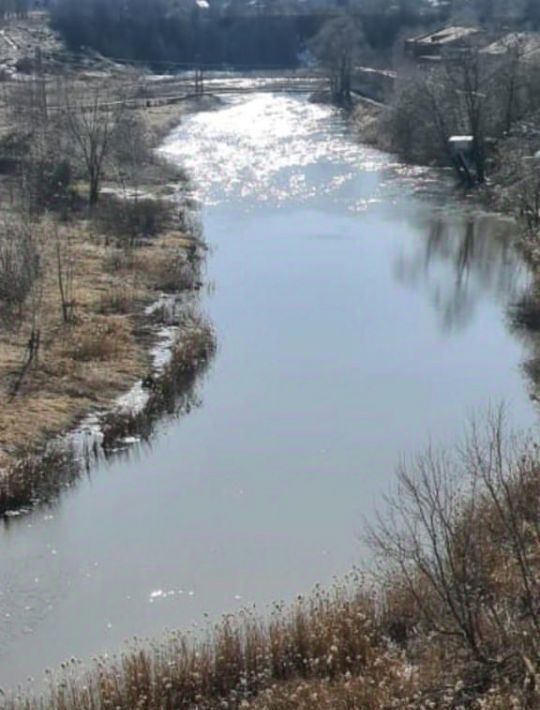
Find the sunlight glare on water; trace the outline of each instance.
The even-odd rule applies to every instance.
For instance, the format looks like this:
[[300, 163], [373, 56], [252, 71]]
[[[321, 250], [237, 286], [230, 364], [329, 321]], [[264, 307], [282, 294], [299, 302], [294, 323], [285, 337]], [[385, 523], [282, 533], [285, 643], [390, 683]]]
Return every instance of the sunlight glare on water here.
[[[364, 171], [376, 171], [388, 163], [388, 156], [365, 147], [361, 149], [342, 139], [347, 130], [346, 125], [338, 119], [333, 108], [288, 97], [269, 94], [260, 94], [247, 100], [237, 99], [221, 110], [201, 113], [190, 118], [190, 141], [177, 140], [178, 132], [174, 132], [162, 148], [164, 154], [185, 164], [191, 174], [196, 175], [196, 194], [207, 207], [232, 195], [247, 201], [251, 199], [272, 203], [277, 209], [285, 201], [301, 201], [313, 197], [320, 191], [332, 191], [336, 185], [343, 186], [353, 180], [360, 160]], [[331, 177], [329, 183], [321, 183], [320, 174], [314, 175], [308, 168], [322, 164], [340, 163], [340, 174]], [[358, 205], [347, 204], [347, 209], [354, 210]]]

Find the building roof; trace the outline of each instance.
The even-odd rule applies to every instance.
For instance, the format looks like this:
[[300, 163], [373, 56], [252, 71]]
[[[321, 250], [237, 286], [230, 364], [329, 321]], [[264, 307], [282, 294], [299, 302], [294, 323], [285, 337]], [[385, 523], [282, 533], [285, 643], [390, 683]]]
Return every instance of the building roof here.
[[478, 34], [482, 31], [475, 27], [467, 27], [455, 26], [441, 29], [434, 32], [419, 36], [408, 40], [411, 43], [415, 43], [419, 45], [432, 46], [434, 45], [441, 46], [447, 45], [473, 36]]

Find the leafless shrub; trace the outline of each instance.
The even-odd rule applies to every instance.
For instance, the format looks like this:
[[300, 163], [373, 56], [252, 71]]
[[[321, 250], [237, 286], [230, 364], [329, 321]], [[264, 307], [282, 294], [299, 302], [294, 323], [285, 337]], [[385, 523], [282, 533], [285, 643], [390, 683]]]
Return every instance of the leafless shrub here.
[[58, 288], [60, 299], [62, 319], [65, 324], [73, 323], [75, 316], [75, 302], [74, 291], [75, 269], [75, 260], [71, 238], [69, 234], [62, 237], [56, 224], [54, 234], [55, 244], [56, 267]]
[[193, 290], [198, 288], [200, 284], [199, 262], [190, 258], [190, 254], [183, 249], [179, 249], [172, 255], [168, 255], [156, 260], [152, 267], [151, 274], [153, 280], [156, 288], [167, 293], [173, 293]]
[[120, 249], [114, 246], [109, 248], [109, 250], [105, 258], [104, 264], [104, 268], [107, 273], [115, 274], [133, 271], [136, 259], [134, 252], [131, 250]]
[[484, 429], [473, 423], [459, 454], [453, 457], [430, 450], [415, 460], [412, 468], [402, 464], [398, 474], [399, 484], [396, 494], [388, 499], [388, 508], [369, 531], [369, 539], [378, 557], [386, 584], [395, 589], [397, 582], [408, 597], [418, 625], [456, 649], [463, 648], [488, 675], [501, 672], [506, 663], [513, 663], [517, 674], [533, 686], [540, 652], [540, 583], [538, 573], [540, 541], [540, 459], [537, 447], [505, 433], [503, 413], [499, 411], [490, 414]]
[[30, 223], [25, 220], [10, 220], [6, 219], [0, 227], [0, 303], [6, 314], [11, 315], [14, 309], [20, 310], [29, 296], [40, 274], [40, 261], [39, 250]]
[[383, 119], [392, 147], [409, 161], [436, 162], [446, 162], [448, 158], [448, 140], [458, 122], [455, 105], [446, 84], [442, 79], [440, 69], [412, 73], [400, 78], [393, 100]]
[[48, 117], [46, 87], [43, 76], [36, 75], [21, 82], [12, 82], [7, 89], [6, 103], [12, 123], [32, 135], [45, 129]]
[[128, 314], [132, 312], [138, 297], [136, 290], [129, 286], [120, 286], [111, 288], [106, 294], [101, 295], [98, 311], [102, 314]]
[[73, 186], [75, 177], [73, 167], [69, 159], [48, 153], [42, 154], [33, 151], [22, 164], [19, 178], [19, 190], [23, 203], [33, 215], [40, 214], [47, 210], [55, 212], [66, 220], [78, 204], [78, 198]]
[[102, 199], [99, 211], [95, 217], [99, 230], [106, 235], [108, 241], [112, 241], [117, 247], [133, 247], [142, 241], [155, 236], [163, 231], [172, 224], [173, 206], [170, 202], [151, 198], [139, 197], [123, 199], [114, 195], [108, 195]]
[[0, 138], [0, 171], [4, 174], [14, 174], [19, 168], [22, 162], [28, 155], [31, 149], [31, 140], [32, 136], [29, 132], [18, 129], [8, 132]]
[[147, 440], [153, 432], [156, 424], [164, 415], [177, 416], [181, 413], [187, 413], [196, 403], [195, 388], [197, 379], [209, 364], [216, 348], [215, 334], [210, 324], [199, 316], [184, 324], [172, 349], [170, 359], [167, 365], [161, 372], [148, 374], [143, 381], [143, 385], [148, 394], [147, 401], [142, 409], [136, 412], [121, 410], [108, 413], [101, 419], [101, 427], [103, 435], [102, 447], [107, 452], [114, 450], [122, 439], [135, 436]]
[[154, 154], [151, 148], [151, 140], [143, 120], [135, 112], [125, 112], [119, 116], [114, 128], [112, 140], [112, 158], [117, 169], [130, 185], [137, 185], [140, 172], [145, 166], [155, 160]]

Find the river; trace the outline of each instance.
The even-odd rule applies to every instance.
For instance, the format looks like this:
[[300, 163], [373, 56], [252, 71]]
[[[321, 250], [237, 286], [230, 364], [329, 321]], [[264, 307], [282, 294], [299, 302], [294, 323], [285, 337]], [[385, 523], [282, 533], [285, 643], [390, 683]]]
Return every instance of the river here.
[[0, 529], [0, 687], [12, 687], [71, 656], [87, 659], [96, 654], [117, 651], [125, 639], [160, 634], [164, 628], [188, 628], [248, 603], [262, 610], [274, 600], [286, 600], [346, 573], [364, 554], [360, 537], [362, 525], [392, 483], [396, 462], [432, 441], [450, 446], [461, 434], [468, 414], [505, 400], [517, 427], [532, 427], [536, 418], [522, 367], [528, 349], [507, 324], [506, 309], [527, 284], [527, 273], [511, 245], [513, 223], [475, 210], [452, 197], [452, 177], [429, 170], [403, 167], [390, 156], [358, 143], [340, 112], [293, 96], [255, 94], [230, 99], [222, 109], [189, 116], [162, 146], [164, 155], [187, 166], [193, 178], [209, 252], [206, 308], [218, 333], [219, 352], [199, 388], [199, 405], [179, 421], [164, 421], [150, 447], [133, 448], [130, 456], [104, 464], [48, 508], [4, 523]]

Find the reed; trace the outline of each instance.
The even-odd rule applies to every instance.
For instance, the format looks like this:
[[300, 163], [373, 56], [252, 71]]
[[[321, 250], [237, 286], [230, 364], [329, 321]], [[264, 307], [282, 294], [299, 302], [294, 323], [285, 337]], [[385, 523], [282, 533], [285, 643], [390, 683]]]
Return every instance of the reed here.
[[102, 448], [107, 453], [113, 452], [126, 438], [133, 437], [148, 440], [153, 433], [156, 425], [165, 415], [176, 416], [182, 413], [188, 413], [196, 401], [196, 381], [208, 366], [216, 350], [216, 340], [214, 331], [210, 323], [202, 318], [196, 318], [183, 325], [171, 350], [170, 358], [166, 366], [159, 373], [151, 372], [143, 379], [143, 386], [147, 394], [147, 399], [143, 407], [136, 411], [117, 409], [107, 413], [101, 418]]
[[56, 497], [63, 489], [71, 485], [81, 474], [80, 462], [73, 448], [56, 442], [43, 447], [29, 448], [20, 452], [15, 461], [0, 472], [0, 516], [12, 511], [17, 511], [23, 508], [50, 501]]

